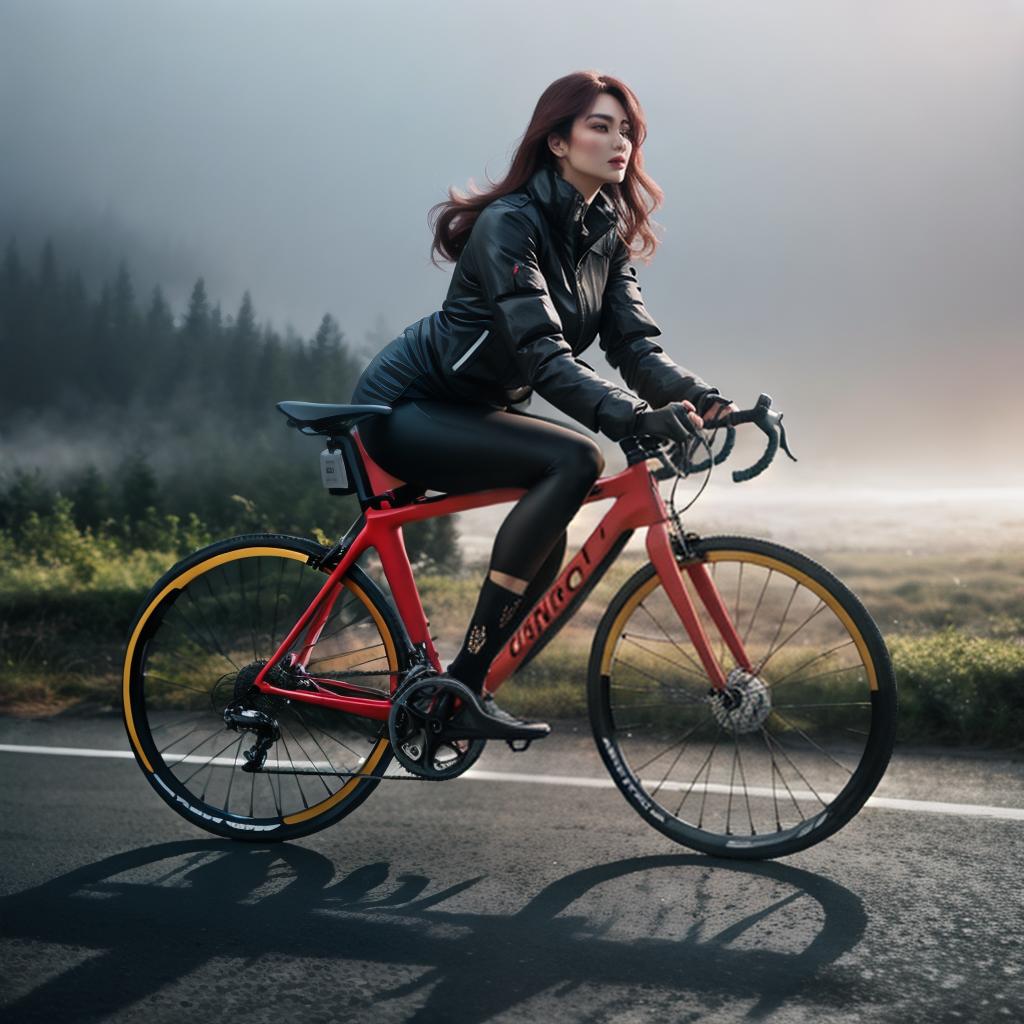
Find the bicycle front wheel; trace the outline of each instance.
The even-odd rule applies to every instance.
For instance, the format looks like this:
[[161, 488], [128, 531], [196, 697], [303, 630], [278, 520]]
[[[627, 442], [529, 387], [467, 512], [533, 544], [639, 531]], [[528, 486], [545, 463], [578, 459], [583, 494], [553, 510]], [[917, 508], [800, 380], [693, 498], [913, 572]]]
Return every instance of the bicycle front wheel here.
[[[326, 573], [309, 563], [326, 550], [310, 540], [277, 535], [249, 535], [216, 543], [183, 559], [157, 582], [145, 599], [131, 631], [123, 667], [123, 718], [137, 761], [158, 794], [178, 813], [205, 830], [234, 839], [265, 842], [296, 838], [324, 828], [354, 810], [375, 788], [392, 758], [386, 722], [353, 716], [328, 708], [255, 691], [253, 679], [326, 582]], [[343, 580], [306, 666], [313, 676], [358, 682], [370, 698], [388, 702], [393, 680], [406, 665], [404, 632], [393, 608], [365, 573], [355, 566]], [[255, 742], [254, 732], [231, 732], [223, 718], [225, 707], [240, 704], [271, 719], [278, 733], [258, 771], [248, 771], [246, 752]]]
[[811, 559], [777, 544], [742, 537], [716, 537], [695, 542], [696, 561], [704, 562], [749, 658], [750, 672], [737, 665], [683, 567], [687, 590], [728, 682], [725, 691], [713, 690], [695, 647], [669, 600], [652, 565], [643, 566], [619, 591], [598, 627], [588, 672], [588, 698], [591, 724], [603, 760], [626, 799], [654, 827], [682, 845], [718, 856], [757, 859], [786, 855], [815, 844], [838, 830], [855, 815], [879, 783], [890, 757], [895, 734], [896, 690], [890, 658], [878, 629], [863, 605], [839, 580]]

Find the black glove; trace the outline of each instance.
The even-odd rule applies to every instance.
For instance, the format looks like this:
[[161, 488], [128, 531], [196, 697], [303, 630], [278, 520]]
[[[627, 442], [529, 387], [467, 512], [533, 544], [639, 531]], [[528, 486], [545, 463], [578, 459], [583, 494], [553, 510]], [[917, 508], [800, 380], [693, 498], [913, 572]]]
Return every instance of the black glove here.
[[709, 387], [704, 389], [696, 397], [686, 396], [695, 405], [697, 413], [703, 418], [711, 406], [717, 403], [721, 403], [726, 406], [730, 404], [732, 400], [722, 396], [717, 387]]
[[656, 410], [639, 413], [636, 418], [634, 433], [652, 435], [676, 441], [684, 442], [699, 432], [689, 418], [689, 412], [681, 403], [675, 402]]

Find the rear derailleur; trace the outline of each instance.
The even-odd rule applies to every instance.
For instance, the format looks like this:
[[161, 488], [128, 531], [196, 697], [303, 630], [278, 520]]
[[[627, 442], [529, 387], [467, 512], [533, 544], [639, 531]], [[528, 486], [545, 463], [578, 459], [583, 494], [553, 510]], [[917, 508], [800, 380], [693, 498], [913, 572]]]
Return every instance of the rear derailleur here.
[[250, 731], [256, 733], [256, 740], [252, 747], [242, 753], [246, 762], [242, 767], [242, 771], [251, 773], [261, 771], [266, 761], [268, 749], [280, 738], [280, 727], [273, 717], [259, 710], [244, 707], [240, 704], [232, 704], [224, 709], [223, 718], [227, 728], [239, 732]]
[[[265, 765], [269, 749], [281, 736], [280, 726], [272, 713], [275, 699], [264, 695], [255, 687], [255, 681], [266, 662], [262, 658], [240, 669], [233, 682], [232, 702], [223, 709], [223, 719], [228, 730], [255, 733], [255, 743], [243, 755], [246, 763], [242, 767], [243, 771], [252, 773], [261, 771]], [[297, 689], [295, 681], [285, 666], [275, 665], [267, 672], [267, 677], [275, 686], [285, 689]]]

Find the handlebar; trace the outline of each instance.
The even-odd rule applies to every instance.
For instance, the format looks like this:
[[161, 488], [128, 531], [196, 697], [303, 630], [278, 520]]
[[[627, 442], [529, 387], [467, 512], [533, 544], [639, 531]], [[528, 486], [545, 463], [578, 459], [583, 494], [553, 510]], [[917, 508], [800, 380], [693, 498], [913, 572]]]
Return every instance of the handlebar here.
[[[788, 447], [785, 430], [782, 424], [783, 412], [771, 410], [771, 396], [761, 393], [753, 408], [731, 412], [717, 418], [704, 420], [704, 431], [727, 427], [726, 443], [714, 459], [715, 464], [722, 462], [732, 451], [735, 433], [734, 426], [752, 422], [767, 436], [766, 450], [757, 462], [746, 469], [733, 471], [732, 478], [734, 482], [742, 482], [756, 477], [771, 464], [780, 447], [792, 461], [798, 461]], [[619, 442], [630, 465], [652, 457], [660, 459], [663, 468], [653, 472], [659, 480], [680, 474], [682, 468], [687, 473], [710, 467], [710, 460], [706, 460], [696, 467], [689, 463], [688, 450], [691, 446], [674, 443], [668, 456], [663, 447], [666, 439], [647, 435], [636, 435]]]

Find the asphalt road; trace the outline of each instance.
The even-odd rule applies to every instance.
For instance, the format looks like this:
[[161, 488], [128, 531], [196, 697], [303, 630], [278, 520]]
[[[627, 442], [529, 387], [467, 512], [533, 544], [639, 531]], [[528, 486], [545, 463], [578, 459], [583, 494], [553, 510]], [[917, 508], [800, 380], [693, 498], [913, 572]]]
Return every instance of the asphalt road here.
[[[561, 776], [561, 785], [483, 776], [445, 783], [387, 782], [355, 814], [314, 837], [277, 847], [241, 846], [207, 836], [171, 812], [155, 795], [132, 760], [0, 751], [0, 1018], [4, 1021], [304, 1021], [549, 1021], [568, 1022], [709, 1021], [1020, 1021], [1024, 1015], [1022, 821], [988, 815], [867, 808], [832, 840], [783, 861], [749, 865], [691, 855], [646, 826], [616, 791], [572, 782], [605, 777], [586, 730], [568, 725], [524, 755], [489, 748], [477, 766], [485, 772]], [[1024, 760], [983, 753], [899, 752], [880, 791], [886, 797], [1024, 808]], [[59, 718], [46, 721], [0, 720], [0, 744], [126, 750], [119, 719]]]

